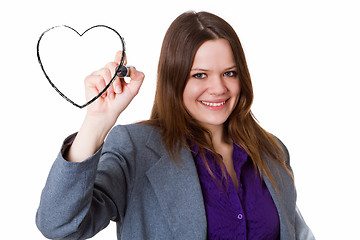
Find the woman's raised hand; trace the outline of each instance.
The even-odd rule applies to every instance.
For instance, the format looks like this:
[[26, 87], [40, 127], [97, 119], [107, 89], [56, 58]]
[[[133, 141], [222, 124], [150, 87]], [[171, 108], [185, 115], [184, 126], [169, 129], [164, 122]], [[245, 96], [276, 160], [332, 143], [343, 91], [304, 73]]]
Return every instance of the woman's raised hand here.
[[[130, 82], [126, 83], [123, 78], [116, 77], [114, 81], [103, 95], [87, 107], [87, 117], [94, 118], [99, 118], [111, 125], [110, 128], [114, 125], [121, 112], [125, 109], [132, 100], [138, 93], [144, 79], [144, 74], [132, 67], [130, 69]], [[116, 55], [114, 62], [110, 62], [104, 67], [86, 77], [85, 82], [85, 90], [86, 100], [88, 101], [100, 93], [111, 80], [121, 59], [122, 53], [120, 50]], [[125, 55], [124, 62], [124, 66], [128, 63]]]
[[[96, 152], [102, 144], [107, 134], [116, 122], [117, 119], [137, 94], [141, 86], [145, 76], [142, 72], [138, 71], [132, 66], [130, 69], [130, 80], [127, 84], [123, 78], [116, 77], [113, 83], [109, 87], [106, 92], [87, 107], [87, 112], [83, 123], [69, 151], [67, 156], [63, 156], [69, 161], [76, 162], [81, 162]], [[87, 101], [88, 101], [99, 94], [111, 80], [115, 73], [116, 68], [121, 60], [122, 52], [120, 51], [116, 53], [115, 61], [107, 64], [106, 66], [86, 77], [85, 82], [85, 93]], [[125, 56], [124, 65], [128, 64]]]

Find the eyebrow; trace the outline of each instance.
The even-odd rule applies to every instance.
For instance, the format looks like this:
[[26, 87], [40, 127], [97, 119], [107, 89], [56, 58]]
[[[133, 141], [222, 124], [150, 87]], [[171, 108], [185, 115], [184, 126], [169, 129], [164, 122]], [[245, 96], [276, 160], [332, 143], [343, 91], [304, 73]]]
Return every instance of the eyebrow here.
[[[209, 69], [199, 68], [192, 68], [191, 71], [200, 71], [204, 72], [211, 71]], [[225, 71], [235, 68], [237, 68], [236, 65], [233, 65], [233, 66], [226, 68]]]

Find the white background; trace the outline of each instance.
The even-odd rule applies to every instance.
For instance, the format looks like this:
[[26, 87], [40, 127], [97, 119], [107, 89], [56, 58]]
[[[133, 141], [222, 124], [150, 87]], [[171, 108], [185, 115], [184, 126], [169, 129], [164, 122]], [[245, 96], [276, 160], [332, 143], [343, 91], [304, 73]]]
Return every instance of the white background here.
[[[318, 239], [358, 239], [360, 194], [358, 174], [359, 168], [359, 126], [360, 38], [359, 33], [360, 16], [358, 3], [349, 0], [327, 1], [312, 0], [286, 1], [225, 1], [154, 1], [3, 1], [0, 5], [0, 29], [1, 91], [0, 95], [1, 113], [1, 170], [0, 239], [44, 239], [35, 226], [35, 215], [41, 192], [52, 164], [65, 137], [79, 128], [86, 110], [79, 110], [64, 100], [51, 88], [41, 70], [36, 57], [36, 44], [41, 33], [52, 26], [67, 24], [81, 32], [94, 25], [103, 24], [113, 27], [125, 38], [128, 62], [146, 73], [146, 80], [139, 94], [120, 118], [117, 123], [124, 124], [148, 118], [151, 109], [155, 88], [157, 62], [163, 37], [170, 23], [181, 13], [188, 10], [206, 10], [221, 16], [231, 24], [237, 32], [243, 44], [252, 78], [255, 96], [253, 111], [262, 126], [279, 137], [289, 148], [298, 194], [298, 205], [304, 217]], [[108, 227], [93, 239], [116, 239], [115, 223], [111, 223]]]

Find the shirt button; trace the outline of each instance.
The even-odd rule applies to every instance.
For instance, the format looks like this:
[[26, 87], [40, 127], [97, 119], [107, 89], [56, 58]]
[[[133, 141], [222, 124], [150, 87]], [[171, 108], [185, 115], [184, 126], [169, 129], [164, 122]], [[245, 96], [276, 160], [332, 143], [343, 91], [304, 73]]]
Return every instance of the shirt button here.
[[244, 217], [243, 216], [242, 214], [238, 214], [237, 218], [240, 220]]

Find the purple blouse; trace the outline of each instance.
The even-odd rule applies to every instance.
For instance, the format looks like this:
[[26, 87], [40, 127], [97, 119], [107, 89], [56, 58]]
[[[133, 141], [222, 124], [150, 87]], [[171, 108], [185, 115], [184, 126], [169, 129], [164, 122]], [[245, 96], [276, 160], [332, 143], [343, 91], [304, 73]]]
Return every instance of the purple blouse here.
[[259, 240], [263, 239], [270, 240], [274, 240], [279, 239], [280, 224], [277, 209], [265, 184], [261, 179], [257, 170], [255, 171], [253, 163], [244, 150], [235, 144], [233, 144], [233, 161], [234, 167], [238, 180], [238, 191], [235, 186], [228, 172], [226, 172], [228, 182], [228, 186], [222, 175], [221, 168], [216, 163], [212, 154], [208, 150], [204, 153], [210, 168], [223, 187], [218, 184], [209, 173], [202, 159], [198, 146], [193, 146], [192, 149], [202, 190], [207, 218], [208, 230], [208, 239], [218, 239]]

